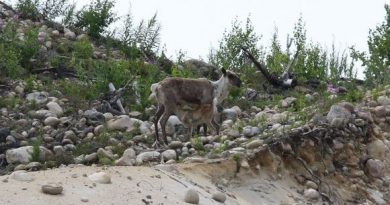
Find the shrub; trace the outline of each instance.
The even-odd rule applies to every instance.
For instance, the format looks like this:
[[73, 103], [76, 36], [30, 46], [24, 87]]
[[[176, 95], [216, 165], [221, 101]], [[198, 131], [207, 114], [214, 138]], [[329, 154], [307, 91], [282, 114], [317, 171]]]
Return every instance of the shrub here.
[[89, 6], [84, 8], [80, 11], [77, 12], [75, 26], [84, 30], [88, 33], [89, 36], [95, 39], [99, 39], [104, 30], [117, 19], [115, 13], [113, 12], [114, 2], [113, 0], [93, 0]]
[[382, 84], [386, 83], [390, 83], [390, 55], [389, 57], [390, 49], [390, 5], [386, 3], [384, 7], [386, 12], [385, 21], [380, 24], [374, 29], [370, 29], [367, 43], [368, 45], [368, 53], [364, 52], [357, 51], [354, 47], [351, 48], [352, 52], [352, 57], [357, 60], [360, 60], [366, 68], [365, 72], [366, 82], [369, 84], [381, 83]]
[[30, 19], [34, 21], [37, 21], [43, 19], [48, 19], [53, 20], [63, 14], [66, 9], [68, 2], [68, 0], [47, 0], [43, 1], [37, 0], [18, 0], [17, 5], [16, 7], [20, 14], [22, 18], [26, 19]]
[[91, 58], [93, 54], [93, 48], [91, 44], [91, 43], [87, 37], [85, 37], [79, 41], [77, 41], [74, 45], [74, 51], [75, 57], [85, 59]]

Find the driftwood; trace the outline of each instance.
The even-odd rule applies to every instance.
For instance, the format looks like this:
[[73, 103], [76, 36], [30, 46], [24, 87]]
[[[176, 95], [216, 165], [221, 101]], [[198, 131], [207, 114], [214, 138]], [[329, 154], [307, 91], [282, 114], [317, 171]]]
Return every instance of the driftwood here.
[[124, 87], [117, 89], [114, 88], [116, 87], [112, 84], [114, 83], [109, 83], [109, 92], [102, 95], [101, 95], [99, 99], [101, 103], [98, 107], [97, 110], [101, 111], [102, 112], [109, 112], [115, 115], [120, 115], [125, 114], [127, 113], [125, 109], [123, 107], [122, 103], [120, 99], [124, 93], [125, 90], [130, 86], [130, 82], [132, 82], [134, 78], [130, 80], [129, 80]]
[[50, 68], [34, 69], [30, 72], [33, 74], [48, 73], [54, 77], [55, 78], [65, 78], [67, 77], [78, 78], [77, 74], [75, 71], [68, 69], [63, 66], [61, 66], [54, 68]]
[[269, 83], [275, 87], [290, 88], [294, 87], [297, 85], [297, 81], [289, 71], [289, 70], [295, 63], [299, 53], [299, 48], [293, 58], [288, 64], [285, 69], [284, 73], [280, 76], [274, 73], [270, 73], [268, 69], [267, 70], [267, 66], [262, 63], [259, 62], [248, 49], [242, 46], [241, 48], [248, 57], [260, 71], [262, 73]]

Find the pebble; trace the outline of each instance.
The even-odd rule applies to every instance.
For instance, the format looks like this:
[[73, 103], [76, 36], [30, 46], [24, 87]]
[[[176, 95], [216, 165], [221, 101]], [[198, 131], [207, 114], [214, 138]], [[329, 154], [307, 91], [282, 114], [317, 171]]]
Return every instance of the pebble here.
[[217, 201], [221, 203], [224, 203], [226, 200], [226, 195], [224, 193], [220, 192], [215, 192], [217, 193], [212, 194], [212, 200], [213, 198], [216, 202]]
[[80, 199], [82, 200], [80, 201], [85, 202], [89, 202], [89, 199], [85, 197], [84, 197]]
[[62, 185], [61, 185], [57, 183], [48, 183], [50, 184], [42, 185], [41, 189], [42, 187], [42, 192], [48, 194], [53, 195], [57, 195], [62, 193], [63, 189]]

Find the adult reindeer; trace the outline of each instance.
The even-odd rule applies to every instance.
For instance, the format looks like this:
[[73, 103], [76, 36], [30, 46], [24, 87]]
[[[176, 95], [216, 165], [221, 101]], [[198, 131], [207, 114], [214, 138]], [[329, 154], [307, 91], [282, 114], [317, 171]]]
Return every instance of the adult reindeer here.
[[158, 121], [160, 121], [164, 143], [167, 143], [165, 126], [170, 116], [174, 114], [184, 123], [190, 126], [190, 134], [192, 134], [192, 126], [205, 123], [214, 128], [219, 135], [219, 126], [214, 119], [214, 115], [217, 111], [216, 106], [222, 102], [227, 96], [231, 87], [234, 86], [241, 87], [241, 81], [237, 74], [231, 71], [226, 71], [223, 67], [222, 70], [223, 76], [218, 81], [210, 81], [206, 79], [169, 78], [167, 78], [160, 82], [152, 85], [151, 88], [152, 93], [150, 97], [156, 97], [158, 104], [158, 108], [154, 118], [156, 141], [158, 144], [160, 141], [158, 131]]

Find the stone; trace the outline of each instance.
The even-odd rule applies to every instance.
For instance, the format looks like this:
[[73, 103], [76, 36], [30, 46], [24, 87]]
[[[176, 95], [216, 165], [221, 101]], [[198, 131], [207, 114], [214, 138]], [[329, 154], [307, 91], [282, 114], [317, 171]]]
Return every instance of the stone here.
[[53, 195], [58, 195], [62, 193], [63, 189], [62, 185], [57, 183], [47, 183], [49, 184], [42, 185], [41, 189], [43, 193]]
[[60, 120], [56, 117], [48, 117], [44, 120], [44, 124], [50, 126], [54, 127], [58, 125], [60, 122]]
[[[31, 158], [31, 154], [33, 153], [33, 146], [23, 146], [25, 147], [21, 147], [14, 149], [10, 149], [6, 151], [6, 159], [8, 163], [13, 164], [25, 163], [29, 163]], [[40, 152], [39, 159], [43, 161], [48, 158], [50, 158], [52, 154], [51, 151], [46, 148], [42, 146], [40, 146]]]
[[76, 34], [73, 32], [69, 30], [68, 30], [66, 31], [65, 32], [64, 37], [70, 40], [75, 40], [76, 38]]
[[307, 188], [304, 192], [304, 197], [308, 199], [313, 201], [317, 201], [320, 197], [321, 196], [319, 192], [317, 190], [310, 188], [308, 190]]
[[85, 197], [82, 197], [81, 200], [81, 202], [89, 202], [89, 199]]
[[103, 148], [99, 148], [97, 151], [97, 154], [99, 159], [102, 158], [107, 158], [111, 160], [113, 160], [115, 158], [112, 152], [104, 149]]
[[385, 166], [383, 162], [377, 159], [368, 159], [366, 163], [366, 167], [369, 175], [373, 177], [378, 178], [383, 177], [385, 173]]
[[237, 119], [238, 115], [239, 115], [237, 109], [231, 108], [227, 108], [229, 109], [224, 109], [222, 112], [222, 116], [223, 116], [225, 120], [233, 120], [233, 121]]
[[386, 96], [379, 96], [377, 100], [379, 104], [385, 106], [390, 105], [390, 98]]
[[39, 162], [31, 162], [29, 163], [25, 166], [25, 168], [26, 170], [35, 171], [39, 170], [42, 166], [43, 165]]
[[212, 199], [213, 199], [218, 202], [223, 203], [226, 201], [226, 195], [224, 193], [220, 192], [217, 192], [212, 194]]
[[246, 148], [250, 149], [254, 149], [260, 147], [262, 144], [263, 146], [263, 140], [256, 139], [250, 142], [246, 145]]
[[82, 115], [88, 119], [95, 121], [104, 121], [105, 119], [104, 115], [101, 113], [95, 110], [87, 110], [83, 113], [84, 114]]
[[133, 166], [135, 164], [136, 154], [136, 153], [133, 148], [129, 148], [125, 150], [121, 158], [116, 161], [115, 164], [118, 166]]
[[189, 189], [185, 194], [184, 198], [184, 202], [192, 204], [199, 204], [199, 195], [197, 191], [193, 189]]
[[85, 156], [83, 159], [84, 162], [86, 163], [90, 163], [94, 162], [98, 160], [98, 154], [96, 152], [86, 155]]
[[348, 122], [352, 117], [352, 115], [350, 111], [343, 106], [341, 105], [333, 105], [328, 113], [326, 119], [327, 117], [328, 122], [332, 123], [331, 122], [335, 119], [338, 118], [342, 118], [341, 119]]
[[41, 92], [35, 92], [27, 94], [26, 98], [29, 102], [34, 101], [36, 101], [36, 103], [41, 104], [46, 103], [48, 99], [47, 93]]
[[108, 121], [107, 122], [107, 128], [110, 130], [117, 130], [130, 132], [134, 130], [137, 126], [136, 125], [140, 126], [142, 122], [143, 121], [133, 118], [128, 117], [130, 116], [124, 115], [119, 115], [121, 116], [116, 116], [112, 119]]
[[149, 152], [144, 152], [139, 154], [138, 156], [137, 154], [136, 160], [137, 164], [142, 164], [142, 163], [151, 161], [159, 159], [160, 155], [160, 153], [156, 151], [147, 151]]
[[0, 142], [5, 142], [8, 135], [9, 137], [10, 133], [11, 135], [10, 128], [6, 127], [4, 128], [0, 128]]
[[382, 140], [377, 139], [371, 142], [367, 145], [367, 152], [370, 157], [381, 160], [385, 159], [386, 153], [389, 153], [389, 149], [388, 148]]
[[53, 38], [54, 37], [58, 37], [60, 34], [58, 30], [53, 30], [52, 33]]
[[96, 172], [98, 173], [94, 173], [88, 176], [89, 179], [94, 182], [102, 184], [109, 184], [111, 183], [111, 179], [110, 175], [106, 174], [108, 173], [102, 172]]
[[308, 180], [309, 181], [306, 181], [305, 185], [307, 188], [311, 188], [316, 190], [318, 187], [318, 185], [312, 181]]
[[17, 170], [19, 171], [15, 171], [10, 175], [11, 179], [13, 179], [19, 181], [29, 182], [34, 180], [32, 176], [31, 177], [30, 173], [24, 170]]
[[177, 155], [175, 150], [171, 149], [167, 149], [169, 150], [164, 151], [162, 154], [163, 159], [166, 161], [172, 160], [176, 160]]
[[171, 115], [173, 116], [170, 116], [166, 124], [166, 131], [167, 135], [171, 136], [172, 135], [175, 133], [179, 134], [183, 134], [185, 129], [183, 123], [179, 120], [177, 116]]
[[179, 149], [183, 147], [183, 143], [180, 141], [171, 141], [168, 146], [170, 149]]
[[46, 106], [49, 110], [51, 112], [57, 115], [57, 116], [61, 116], [63, 114], [63, 110], [59, 104], [55, 102], [50, 102], [46, 104]]
[[284, 100], [282, 100], [281, 104], [283, 108], [287, 108], [291, 106], [297, 99], [294, 97], [289, 97], [285, 98]]
[[60, 156], [64, 154], [64, 148], [60, 145], [55, 146], [53, 147], [53, 151], [56, 156]]

